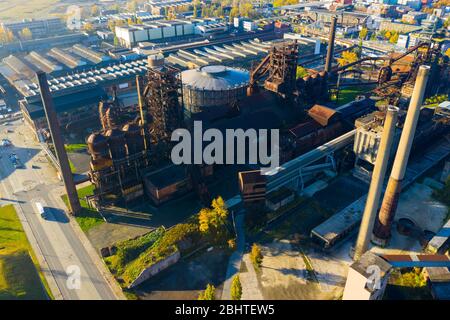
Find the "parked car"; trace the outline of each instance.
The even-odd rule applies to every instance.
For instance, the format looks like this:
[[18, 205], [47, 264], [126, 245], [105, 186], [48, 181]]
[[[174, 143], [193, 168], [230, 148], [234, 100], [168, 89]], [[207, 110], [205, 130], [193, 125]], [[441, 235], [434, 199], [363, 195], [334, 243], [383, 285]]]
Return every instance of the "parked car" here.
[[8, 139], [2, 139], [1, 145], [4, 147], [7, 147], [12, 145], [11, 141]]

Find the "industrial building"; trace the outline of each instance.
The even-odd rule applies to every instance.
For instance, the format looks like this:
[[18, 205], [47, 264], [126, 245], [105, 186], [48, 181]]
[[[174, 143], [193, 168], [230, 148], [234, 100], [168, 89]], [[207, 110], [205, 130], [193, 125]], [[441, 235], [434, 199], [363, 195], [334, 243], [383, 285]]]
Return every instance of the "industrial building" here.
[[144, 195], [144, 187], [140, 175], [140, 170], [148, 165], [146, 145], [144, 136], [140, 127], [132, 123], [128, 123], [122, 127], [114, 127], [102, 133], [94, 133], [90, 135], [87, 141], [90, 155], [91, 153], [91, 165], [90, 178], [96, 188], [95, 196], [113, 202], [123, 199], [130, 201]]
[[221, 64], [235, 66], [247, 63], [260, 58], [268, 53], [271, 47], [277, 41], [262, 41], [257, 38], [247, 41], [231, 42], [226, 44], [216, 45], [207, 45], [193, 49], [181, 49], [168, 55], [167, 61], [182, 68], [186, 68], [193, 69], [212, 64]]
[[55, 34], [60, 33], [66, 29], [64, 21], [59, 18], [52, 18], [48, 19], [33, 19], [25, 20], [18, 22], [5, 22], [1, 23], [2, 27], [11, 31], [17, 36], [23, 29], [29, 29], [34, 38], [37, 38], [47, 36], [50, 34]]
[[144, 179], [145, 189], [151, 200], [157, 205], [159, 205], [167, 201], [180, 196], [192, 190], [193, 186], [188, 174], [186, 166], [178, 165], [170, 165], [145, 175]]
[[[375, 254], [369, 251], [364, 254], [358, 261], [350, 265], [342, 299], [345, 300], [381, 300], [388, 282], [392, 267], [387, 261]], [[374, 272], [377, 272], [376, 280], [373, 276]]]
[[201, 34], [200, 26], [216, 24], [218, 21], [215, 19], [194, 19], [190, 20], [163, 20], [145, 23], [141, 25], [125, 26], [115, 26], [115, 33], [121, 44], [127, 48], [131, 48], [135, 46], [140, 42], [157, 42], [174, 40], [180, 37], [186, 37], [188, 36], [193, 37]]
[[[147, 71], [147, 60], [138, 60], [129, 63], [121, 64], [117, 64], [112, 67], [95, 69], [92, 71], [76, 73], [66, 76], [55, 78], [49, 80], [50, 89], [54, 97], [55, 108], [59, 118], [61, 126], [67, 130], [81, 130], [89, 127], [93, 128], [99, 126], [99, 118], [96, 112], [99, 102], [112, 95], [113, 89], [115, 89], [125, 109], [126, 108], [137, 109], [137, 99], [135, 77], [136, 75], [143, 74]], [[19, 101], [19, 103], [25, 120], [31, 127], [36, 134], [42, 129], [46, 129], [46, 122], [39, 95], [37, 94], [38, 88], [36, 84], [30, 82], [21, 88], [25, 98]]]
[[145, 6], [149, 12], [154, 15], [166, 15], [168, 11], [172, 10], [176, 11], [180, 8], [185, 9], [189, 9], [190, 5], [191, 7], [192, 1], [190, 0], [175, 0], [157, 1], [151, 0], [153, 1], [148, 1], [145, 5]]
[[[312, 229], [311, 234], [312, 239], [319, 244], [319, 246], [327, 250], [332, 248], [354, 233], [361, 221], [364, 207], [366, 202], [366, 195], [364, 195], [319, 225]], [[413, 157], [408, 165], [403, 185], [403, 191], [407, 188], [419, 177], [425, 172], [448, 156], [450, 153], [450, 143], [443, 138], [435, 145], [425, 149], [427, 150], [426, 157], [422, 157], [419, 153], [416, 157]]]

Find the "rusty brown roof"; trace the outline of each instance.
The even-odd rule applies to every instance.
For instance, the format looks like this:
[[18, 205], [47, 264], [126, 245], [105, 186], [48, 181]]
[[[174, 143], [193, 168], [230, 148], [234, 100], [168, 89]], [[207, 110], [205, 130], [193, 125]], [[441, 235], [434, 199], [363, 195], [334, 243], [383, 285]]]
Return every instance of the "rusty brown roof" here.
[[324, 126], [328, 125], [331, 119], [336, 113], [337, 112], [333, 109], [329, 108], [325, 106], [316, 104], [311, 108], [308, 111], [308, 115], [316, 121], [323, 126]]

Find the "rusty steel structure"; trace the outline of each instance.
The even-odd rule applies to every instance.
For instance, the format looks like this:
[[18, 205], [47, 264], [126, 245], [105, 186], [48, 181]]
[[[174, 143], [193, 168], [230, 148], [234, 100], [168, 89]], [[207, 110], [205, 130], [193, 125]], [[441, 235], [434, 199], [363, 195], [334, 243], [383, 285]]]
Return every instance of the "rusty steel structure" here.
[[116, 127], [104, 131], [91, 134], [87, 140], [88, 150], [91, 156], [90, 169], [89, 176], [91, 181], [95, 186], [95, 194], [99, 203], [103, 204], [108, 202], [113, 203], [120, 199], [131, 200], [143, 195], [143, 184], [141, 171], [149, 166], [148, 153], [142, 127], [135, 123], [131, 122], [121, 127]]
[[272, 46], [270, 53], [251, 71], [249, 85], [247, 91], [247, 95], [252, 95], [257, 89], [257, 82], [265, 77], [264, 86], [265, 89], [276, 93], [285, 98], [290, 98], [296, 89], [296, 73], [298, 62], [299, 51], [297, 42], [289, 42]]
[[334, 56], [334, 50], [335, 38], [337, 23], [337, 17], [335, 16], [333, 17], [332, 18], [330, 28], [330, 32], [328, 44], [326, 60], [325, 65], [325, 69], [324, 71], [328, 73], [330, 72], [332, 68], [332, 64]]
[[100, 121], [102, 127], [105, 131], [112, 128], [116, 127], [120, 124], [121, 114], [121, 107], [117, 98], [115, 87], [113, 90], [113, 96], [111, 100], [103, 101], [99, 102], [99, 110], [98, 108]]
[[147, 76], [147, 83], [142, 96], [145, 107], [151, 117], [150, 132], [151, 145], [155, 145], [169, 142], [171, 135], [174, 130], [183, 126], [183, 119], [181, 98], [181, 80], [177, 75], [181, 71], [173, 67], [165, 66], [159, 68], [149, 68]]
[[47, 77], [45, 73], [41, 71], [37, 73], [37, 80], [39, 84], [41, 97], [53, 143], [57, 159], [59, 163], [61, 175], [63, 180], [68, 198], [70, 214], [76, 215], [81, 211], [81, 207], [77, 192], [70, 167], [68, 157], [65, 149], [60, 127], [48, 84]]
[[112, 100], [99, 102], [99, 115], [102, 126], [102, 130], [90, 135], [87, 140], [88, 150], [91, 156], [89, 177], [91, 181], [95, 186], [95, 199], [99, 206], [110, 203], [115, 203], [121, 200], [130, 201], [139, 197], [144, 194], [142, 171], [149, 166], [149, 154], [148, 149], [146, 120], [143, 111], [141, 107], [142, 103], [140, 92], [139, 77], [137, 77], [139, 107], [140, 117], [133, 121], [123, 121], [124, 116], [121, 111], [120, 105], [114, 89]]

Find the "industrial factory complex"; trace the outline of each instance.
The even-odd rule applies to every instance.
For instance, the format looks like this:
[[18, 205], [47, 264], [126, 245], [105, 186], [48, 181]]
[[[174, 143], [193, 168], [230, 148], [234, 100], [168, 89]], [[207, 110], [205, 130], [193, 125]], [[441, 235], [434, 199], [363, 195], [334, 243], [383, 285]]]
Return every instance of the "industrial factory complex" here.
[[[339, 299], [345, 300], [450, 299], [450, 7], [441, 1], [327, 1], [313, 2], [241, 1], [223, 4], [214, 1], [154, 0], [128, 1], [113, 8], [101, 0], [81, 16], [75, 29], [57, 19], [36, 19], [2, 23], [0, 33], [0, 123], [2, 127], [0, 219], [7, 205], [13, 204], [37, 258], [39, 278], [45, 279], [46, 296], [58, 299], [183, 299], [216, 300]], [[79, 291], [67, 290], [65, 276], [71, 266], [80, 264], [87, 284]], [[3, 228], [0, 221], [0, 267], [6, 263], [2, 251]]]

